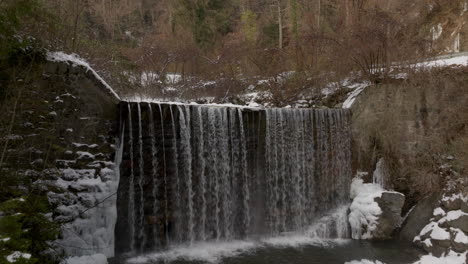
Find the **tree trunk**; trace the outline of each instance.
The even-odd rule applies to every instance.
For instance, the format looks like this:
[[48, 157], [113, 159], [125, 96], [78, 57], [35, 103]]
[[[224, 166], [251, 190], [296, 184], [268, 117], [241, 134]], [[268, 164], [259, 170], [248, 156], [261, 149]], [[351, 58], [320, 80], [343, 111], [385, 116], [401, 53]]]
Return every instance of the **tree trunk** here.
[[320, 30], [321, 24], [321, 0], [318, 0], [318, 4], [317, 13], [318, 11], [317, 18], [317, 29]]
[[278, 45], [279, 49], [282, 49], [283, 47], [283, 28], [282, 15], [282, 11], [281, 4], [280, 0], [277, 0], [277, 4], [278, 20], [279, 39]]

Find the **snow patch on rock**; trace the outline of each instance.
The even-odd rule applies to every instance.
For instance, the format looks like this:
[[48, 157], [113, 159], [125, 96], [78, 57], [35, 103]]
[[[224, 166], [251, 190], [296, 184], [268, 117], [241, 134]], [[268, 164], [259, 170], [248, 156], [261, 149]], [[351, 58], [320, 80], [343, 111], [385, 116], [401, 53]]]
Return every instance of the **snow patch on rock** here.
[[415, 264], [466, 264], [466, 258], [467, 252], [466, 252], [462, 254], [451, 251], [449, 253], [443, 256], [439, 257], [439, 258], [431, 255], [427, 255], [420, 257], [422, 258], [414, 263]]
[[365, 89], [371, 85], [369, 82], [363, 82], [353, 87], [354, 91], [353, 91], [349, 94], [347, 98], [344, 102], [342, 108], [348, 109], [351, 108], [357, 98]]
[[32, 255], [28, 253], [24, 253], [17, 251], [14, 252], [6, 257], [7, 261], [11, 263], [14, 263], [23, 258], [24, 259], [30, 259]]
[[120, 98], [114, 90], [103, 79], [85, 60], [81, 58], [76, 54], [67, 54], [63, 52], [48, 52], [47, 55], [47, 60], [54, 62], [63, 62], [70, 63], [74, 66], [81, 66], [85, 68], [85, 69], [93, 74], [97, 80], [99, 80], [110, 92], [112, 94], [120, 101]]

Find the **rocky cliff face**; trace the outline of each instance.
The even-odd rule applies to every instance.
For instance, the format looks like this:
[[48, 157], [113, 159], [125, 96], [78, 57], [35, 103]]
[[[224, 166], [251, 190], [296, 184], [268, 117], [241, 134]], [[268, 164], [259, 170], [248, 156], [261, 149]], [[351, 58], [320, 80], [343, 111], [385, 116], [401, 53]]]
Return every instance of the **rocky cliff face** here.
[[357, 99], [353, 106], [354, 167], [359, 170], [368, 172], [370, 176], [375, 169], [378, 160], [383, 157], [385, 161], [385, 170], [390, 178], [390, 182], [396, 190], [404, 193], [408, 199], [404, 209], [405, 213], [415, 202], [430, 193], [440, 191], [444, 185], [445, 179], [452, 169], [459, 177], [463, 177], [462, 169], [468, 167], [468, 159], [466, 153], [468, 138], [468, 110], [466, 103], [468, 99], [466, 80], [466, 68], [457, 68], [453, 69], [436, 69], [429, 71], [423, 70], [409, 75], [407, 79], [401, 80], [391, 80], [381, 84], [368, 87]]
[[[468, 139], [467, 127], [468, 119], [466, 102], [468, 98], [466, 82], [466, 68], [422, 69], [409, 75], [404, 79], [387, 81], [381, 84], [369, 87], [358, 97], [353, 105], [354, 167], [359, 170], [367, 171], [369, 175], [374, 171], [380, 158], [385, 158], [385, 170], [392, 188], [405, 194], [407, 198], [402, 213], [410, 212], [403, 225], [400, 237], [412, 241], [416, 237], [415, 242], [429, 252], [438, 256], [449, 254], [449, 252], [466, 252], [466, 232], [463, 228], [468, 222], [462, 207], [466, 207], [466, 189], [462, 183], [467, 181], [466, 169], [468, 165], [466, 152]], [[445, 190], [443, 186], [452, 186], [450, 191]]]

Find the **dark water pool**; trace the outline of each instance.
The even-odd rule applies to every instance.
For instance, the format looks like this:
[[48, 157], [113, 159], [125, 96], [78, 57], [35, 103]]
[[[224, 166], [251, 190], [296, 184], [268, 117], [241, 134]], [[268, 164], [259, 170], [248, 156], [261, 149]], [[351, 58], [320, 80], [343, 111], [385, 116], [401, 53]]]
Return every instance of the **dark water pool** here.
[[186, 264], [218, 263], [221, 264], [342, 264], [348, 261], [365, 259], [372, 260], [378, 260], [387, 264], [407, 264], [414, 263], [423, 252], [408, 243], [397, 241], [385, 241], [379, 242], [357, 241], [350, 240], [345, 242], [311, 243], [305, 245], [269, 244], [252, 245], [247, 242], [242, 242], [230, 244], [217, 243], [207, 244], [171, 250], [163, 252], [132, 258], [126, 261], [115, 262], [118, 263], [132, 263], [151, 264], [155, 263]]

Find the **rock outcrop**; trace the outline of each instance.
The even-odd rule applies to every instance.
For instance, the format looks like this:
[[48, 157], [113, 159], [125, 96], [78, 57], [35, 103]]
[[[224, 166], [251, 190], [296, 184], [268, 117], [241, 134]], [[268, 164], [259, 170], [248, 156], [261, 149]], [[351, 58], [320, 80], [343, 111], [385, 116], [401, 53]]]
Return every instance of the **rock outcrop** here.
[[451, 251], [462, 253], [468, 251], [468, 213], [462, 210], [462, 205], [468, 204], [468, 197], [461, 194], [447, 194], [442, 197], [437, 208], [433, 210], [433, 214], [429, 224], [426, 225], [414, 239], [414, 242], [418, 245], [422, 247], [428, 252], [436, 256], [441, 256], [447, 254]]
[[385, 191], [380, 185], [371, 183], [363, 183], [362, 178], [356, 177], [353, 181], [351, 187], [351, 197], [353, 201], [350, 207], [349, 221], [351, 226], [353, 239], [365, 239], [384, 240], [393, 238], [395, 230], [399, 228], [402, 221], [401, 213], [405, 198], [403, 194], [391, 191]]
[[412, 242], [413, 240], [427, 224], [433, 216], [433, 211], [438, 205], [442, 195], [440, 193], [436, 193], [427, 196], [412, 208], [405, 218], [400, 231], [399, 236], [400, 239]]
[[378, 224], [373, 236], [376, 239], [390, 239], [393, 237], [394, 231], [400, 227], [402, 220], [401, 213], [405, 198], [403, 194], [396, 192], [383, 192], [381, 197], [374, 198], [382, 211], [378, 218]]

